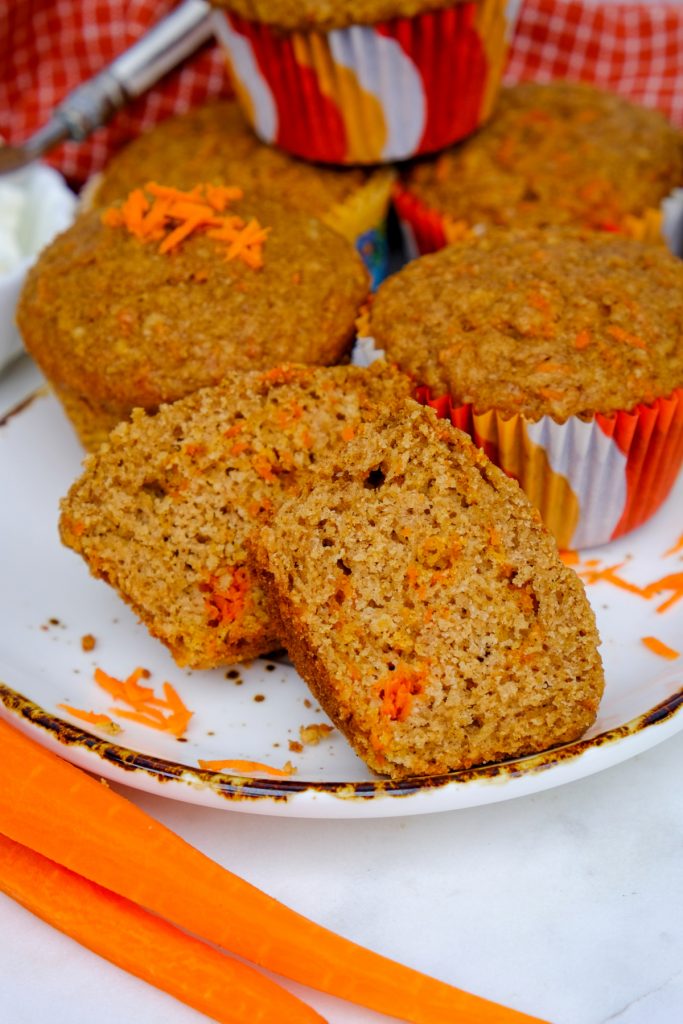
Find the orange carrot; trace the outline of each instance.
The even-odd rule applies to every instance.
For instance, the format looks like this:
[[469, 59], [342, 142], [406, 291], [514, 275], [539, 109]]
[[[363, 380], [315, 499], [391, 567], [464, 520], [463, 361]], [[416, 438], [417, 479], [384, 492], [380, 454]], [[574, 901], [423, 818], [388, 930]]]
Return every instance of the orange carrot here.
[[222, 1024], [267, 1024], [272, 1021], [307, 1024], [324, 1021], [318, 1013], [274, 982], [247, 965], [223, 954], [136, 905], [12, 840], [0, 835], [0, 889], [31, 912], [97, 954]]
[[641, 638], [643, 643], [649, 650], [658, 655], [667, 659], [674, 660], [680, 656], [680, 652], [668, 646], [662, 641], [655, 637], [649, 636]]
[[209, 859], [126, 799], [0, 720], [3, 781], [0, 791], [0, 832], [204, 939], [289, 978], [415, 1024], [539, 1024], [538, 1020], [459, 990], [356, 945], [301, 916]]
[[104, 729], [114, 735], [121, 731], [119, 726], [110, 718], [106, 715], [101, 713], [97, 713], [91, 710], [76, 708], [66, 704], [58, 704], [57, 707], [77, 719]]
[[209, 760], [198, 759], [198, 764], [202, 769], [220, 772], [226, 770], [241, 773], [261, 773], [281, 777], [291, 776], [295, 770], [289, 761], [282, 769], [259, 762], [247, 760], [235, 759]]

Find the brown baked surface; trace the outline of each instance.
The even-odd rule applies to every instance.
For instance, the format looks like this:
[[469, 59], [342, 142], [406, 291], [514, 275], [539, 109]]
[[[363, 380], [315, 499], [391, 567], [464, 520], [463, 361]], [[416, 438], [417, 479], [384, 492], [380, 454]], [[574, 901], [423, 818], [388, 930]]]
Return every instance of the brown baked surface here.
[[472, 403], [479, 413], [492, 408], [536, 419], [547, 413], [557, 419], [632, 409], [636, 404], [664, 397], [683, 384], [683, 265], [663, 245], [634, 242], [609, 233], [556, 229], [544, 231], [491, 230], [476, 241], [459, 243], [410, 263], [380, 286], [370, 310], [369, 331], [390, 360], [438, 395], [447, 393], [458, 403]]
[[535, 752], [579, 737], [595, 718], [604, 683], [595, 620], [579, 578], [560, 561], [555, 544], [518, 486], [490, 463], [463, 434], [409, 399], [393, 415], [368, 426], [276, 510], [271, 524], [251, 538], [257, 565], [273, 607], [277, 629], [294, 663], [332, 720], [372, 769], [395, 778], [439, 773]]
[[369, 370], [352, 367], [317, 368], [291, 367], [262, 373], [229, 374], [220, 386], [202, 390], [150, 416], [137, 409], [130, 423], [121, 424], [97, 454], [87, 457], [82, 475], [62, 503], [60, 525], [62, 541], [83, 556], [93, 575], [108, 581], [131, 606], [152, 634], [166, 644], [179, 665], [204, 669], [265, 653], [279, 644], [264, 605], [262, 592], [252, 579], [244, 543], [246, 533], [259, 526], [285, 494], [292, 491], [301, 472], [313, 469], [321, 454], [337, 444], [346, 446], [362, 420], [373, 417], [409, 392], [409, 380], [381, 364]]
[[662, 198], [683, 181], [683, 134], [668, 123], [660, 112], [640, 107], [612, 93], [588, 85], [561, 81], [545, 85], [528, 83], [502, 90], [491, 120], [472, 137], [433, 160], [422, 162], [407, 174], [410, 188], [424, 203], [458, 222], [529, 226], [574, 223], [595, 227], [622, 224], [627, 215], [639, 215], [649, 208], [657, 208]]
[[141, 242], [125, 228], [104, 226], [98, 210], [84, 216], [45, 249], [28, 276], [18, 309], [18, 322], [25, 344], [66, 406], [85, 445], [92, 447], [137, 405], [149, 410], [216, 382], [231, 370], [265, 369], [286, 362], [330, 364], [341, 360], [353, 341], [355, 316], [369, 289], [368, 274], [352, 244], [314, 218], [254, 195], [232, 203], [231, 211], [271, 229], [263, 248], [263, 268], [256, 270], [238, 259], [226, 260], [226, 247], [205, 234], [192, 235], [173, 251], [161, 254], [157, 243]]
[[197, 107], [185, 114], [169, 118], [131, 142], [111, 159], [90, 199], [93, 204], [102, 206], [124, 197], [134, 188], [157, 180], [182, 189], [189, 189], [199, 181], [237, 185], [247, 190], [258, 189], [269, 193], [280, 201], [308, 213], [322, 218], [334, 204], [343, 202], [368, 180], [370, 172], [358, 168], [343, 169], [316, 166], [294, 158], [275, 148], [262, 144], [247, 124], [236, 102], [223, 100]]
[[425, 11], [453, 7], [464, 0], [210, 0], [214, 5], [231, 11], [249, 20], [286, 30], [315, 30], [326, 31], [350, 26], [356, 24], [370, 24], [397, 17], [412, 17]]

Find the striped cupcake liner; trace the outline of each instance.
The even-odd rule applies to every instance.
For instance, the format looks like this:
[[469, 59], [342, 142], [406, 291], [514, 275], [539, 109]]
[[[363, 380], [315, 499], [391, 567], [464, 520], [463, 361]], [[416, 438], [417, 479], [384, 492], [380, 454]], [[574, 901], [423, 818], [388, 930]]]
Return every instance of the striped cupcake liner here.
[[[472, 237], [485, 231], [485, 226], [453, 218], [426, 204], [404, 183], [397, 183], [394, 189], [393, 200], [402, 231], [405, 254], [408, 259], [440, 250], [446, 245]], [[662, 201], [659, 209], [650, 209], [640, 216], [627, 216], [621, 229], [622, 233], [637, 240], [652, 241], [664, 239], [674, 255], [683, 256], [683, 189], [677, 188]]]
[[278, 32], [269, 26], [220, 10], [215, 11], [215, 32], [226, 53], [237, 98], [258, 136], [304, 159], [341, 164], [381, 164], [435, 151], [471, 134], [489, 116], [498, 91], [507, 52], [506, 0], [465, 0], [445, 9], [378, 23], [328, 31]]
[[468, 434], [496, 465], [518, 481], [562, 549], [589, 547], [604, 544], [642, 525], [655, 513], [670, 492], [683, 462], [683, 388], [676, 389], [670, 396], [637, 406], [633, 411], [608, 415], [598, 414], [588, 421], [572, 416], [562, 424], [547, 416], [533, 422], [518, 414], [507, 417], [496, 411], [476, 413], [471, 405], [454, 405], [448, 396], [432, 397], [428, 388], [419, 387], [415, 397]]

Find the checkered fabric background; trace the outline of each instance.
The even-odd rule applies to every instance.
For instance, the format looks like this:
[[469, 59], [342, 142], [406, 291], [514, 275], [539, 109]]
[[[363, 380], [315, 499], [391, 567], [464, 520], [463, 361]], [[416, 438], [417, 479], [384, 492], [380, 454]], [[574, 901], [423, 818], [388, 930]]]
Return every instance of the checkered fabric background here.
[[[561, 77], [591, 81], [614, 90], [645, 105], [659, 108], [683, 129], [683, 2], [602, 4], [592, 0], [523, 0], [513, 40], [505, 79], [508, 84], [525, 79], [544, 81]], [[51, 110], [67, 92], [102, 68], [175, 5], [174, 0], [7, 0], [0, 0], [0, 135], [10, 142], [22, 141], [48, 120]], [[134, 104], [119, 113], [106, 128], [98, 130], [84, 144], [66, 143], [48, 157], [73, 183], [80, 183], [103, 165], [108, 155], [132, 137], [172, 113], [182, 112], [210, 97], [230, 94], [231, 88], [218, 46], [207, 46]]]

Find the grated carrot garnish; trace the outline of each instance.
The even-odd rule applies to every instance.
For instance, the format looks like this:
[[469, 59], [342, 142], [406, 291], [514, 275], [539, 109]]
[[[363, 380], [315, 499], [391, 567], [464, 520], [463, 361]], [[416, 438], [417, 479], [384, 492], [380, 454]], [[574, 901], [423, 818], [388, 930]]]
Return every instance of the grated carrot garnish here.
[[255, 761], [235, 759], [209, 760], [198, 759], [198, 765], [205, 770], [220, 772], [225, 770], [248, 774], [255, 772], [272, 775], [278, 777], [288, 777], [295, 773], [296, 769], [290, 762], [286, 762], [282, 769]]
[[680, 652], [670, 647], [657, 638], [648, 636], [641, 638], [642, 643], [655, 654], [666, 659], [674, 660], [680, 656]]
[[263, 265], [262, 247], [271, 229], [263, 226], [253, 217], [247, 224], [239, 215], [225, 213], [230, 203], [243, 197], [242, 189], [229, 186], [218, 186], [202, 183], [187, 192], [149, 181], [144, 187], [133, 190], [120, 207], [108, 208], [101, 216], [102, 223], [110, 228], [124, 227], [142, 242], [160, 241], [159, 252], [164, 255], [177, 248], [189, 236], [200, 233], [227, 245], [226, 260], [240, 259], [253, 269], [260, 269]]
[[625, 563], [621, 563], [616, 565], [606, 567], [602, 569], [584, 569], [577, 574], [589, 585], [599, 582], [607, 582], [619, 588], [642, 597], [646, 598], [651, 595], [646, 592], [648, 588], [642, 588], [627, 581], [616, 575], [617, 571], [621, 569]]
[[586, 329], [582, 329], [577, 334], [574, 340], [574, 347], [579, 350], [585, 349], [591, 343], [591, 333]]
[[643, 596], [648, 598], [663, 591], [671, 591], [671, 596], [656, 609], [659, 614], [666, 611], [683, 597], [683, 573], [676, 573], [665, 577], [646, 586], [643, 591]]
[[674, 544], [674, 545], [664, 552], [665, 557], [673, 555], [683, 551], [683, 533]]
[[123, 681], [109, 675], [99, 668], [95, 669], [94, 677], [96, 682], [116, 700], [124, 704], [128, 704], [132, 711], [116, 707], [109, 709], [119, 717], [162, 731], [169, 732], [178, 737], [182, 736], [186, 731], [193, 714], [185, 705], [176, 690], [167, 681], [163, 685], [164, 698], [157, 696], [152, 687], [141, 686], [138, 680], [150, 678], [150, 671], [139, 666]]
[[110, 718], [104, 714], [77, 708], [71, 706], [66, 704], [58, 704], [57, 707], [66, 712], [75, 718], [85, 722], [99, 727], [115, 735], [120, 731], [120, 727]]

